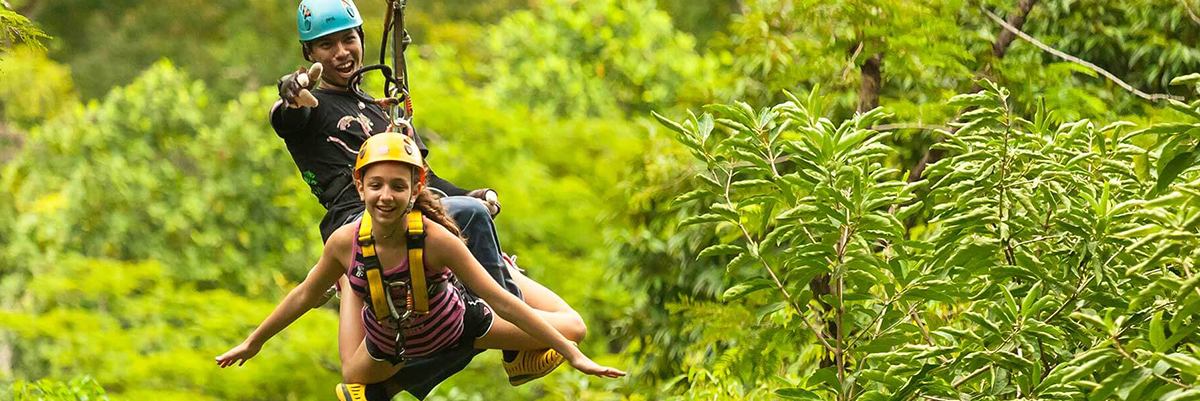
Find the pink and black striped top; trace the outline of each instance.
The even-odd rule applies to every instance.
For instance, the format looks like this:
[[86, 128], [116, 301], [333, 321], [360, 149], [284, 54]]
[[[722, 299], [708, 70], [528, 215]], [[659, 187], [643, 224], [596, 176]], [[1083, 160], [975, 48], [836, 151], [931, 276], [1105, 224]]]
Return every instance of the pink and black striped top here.
[[[449, 287], [430, 296], [429, 304], [430, 312], [407, 321], [403, 327], [405, 352], [403, 358], [408, 359], [427, 356], [454, 345], [462, 337], [465, 306], [459, 292], [447, 284], [441, 284]], [[364, 264], [360, 261], [361, 249], [355, 240], [353, 247], [355, 257], [347, 272], [352, 290], [365, 300], [362, 316], [366, 331], [366, 340], [372, 342], [375, 347], [389, 355], [395, 355], [398, 323], [389, 318], [380, 323], [371, 309]], [[384, 278], [387, 283], [408, 280], [408, 263], [407, 258], [397, 266], [384, 271]], [[454, 275], [447, 267], [440, 270], [426, 270], [427, 281], [431, 283], [445, 281]], [[398, 310], [402, 310], [406, 303], [406, 289], [398, 286], [390, 288], [390, 294]]]

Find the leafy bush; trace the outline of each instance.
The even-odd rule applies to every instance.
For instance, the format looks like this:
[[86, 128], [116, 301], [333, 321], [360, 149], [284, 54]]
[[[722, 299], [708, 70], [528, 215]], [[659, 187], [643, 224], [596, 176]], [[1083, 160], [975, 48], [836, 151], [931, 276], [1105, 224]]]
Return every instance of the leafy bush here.
[[92, 378], [84, 376], [72, 379], [66, 383], [49, 380], [40, 380], [34, 383], [19, 381], [13, 384], [12, 388], [15, 401], [105, 401], [109, 400], [102, 387]]
[[174, 282], [160, 262], [135, 263], [74, 257], [65, 257], [43, 269], [30, 283], [19, 311], [0, 311], [0, 330], [6, 333], [4, 346], [13, 350], [19, 377], [62, 378], [88, 374], [87, 388], [108, 387], [113, 396], [154, 399], [247, 399], [306, 397], [327, 394], [340, 378], [335, 339], [337, 315], [329, 310], [313, 311], [265, 346], [262, 353], [243, 367], [217, 369], [212, 357], [240, 342], [275, 306], [274, 301], [248, 299], [225, 290], [198, 290], [188, 284]]
[[[722, 243], [710, 244], [697, 257], [721, 260], [728, 289], [716, 300], [683, 300], [669, 307], [695, 321], [705, 340], [689, 348], [699, 361], [674, 388], [687, 398], [908, 399], [915, 397], [992, 399], [1018, 397], [1045, 399], [1186, 399], [1200, 392], [1192, 388], [1200, 372], [1194, 334], [1200, 306], [1200, 275], [1192, 274], [1200, 246], [1200, 181], [1173, 184], [1175, 176], [1196, 164], [1189, 156], [1177, 164], [1175, 154], [1198, 119], [1125, 133], [1128, 123], [1120, 122], [1098, 128], [1088, 121], [1055, 124], [1050, 113], [1040, 109], [1030, 120], [1014, 115], [1007, 90], [985, 82], [986, 92], [954, 97], [949, 105], [966, 109], [963, 122], [938, 145], [952, 155], [929, 167], [926, 178], [913, 183], [884, 163], [896, 150], [884, 144], [890, 134], [871, 129], [888, 115], [877, 109], [837, 124], [819, 115], [821, 99], [815, 94], [757, 111], [744, 104], [708, 106], [710, 112], [681, 124], [659, 117], [700, 162], [693, 190], [677, 196], [675, 204], [702, 204], [704, 213], [684, 219], [679, 225], [711, 224]], [[1177, 106], [1184, 112], [1198, 115], [1196, 104]]]
[[90, 257], [131, 261], [162, 260], [171, 276], [209, 287], [217, 285], [240, 292], [260, 293], [284, 278], [258, 266], [283, 267], [293, 281], [303, 277], [317, 250], [303, 246], [317, 241], [316, 223], [322, 212], [319, 205], [311, 200], [284, 148], [263, 117], [273, 98], [269, 90], [249, 93], [223, 106], [210, 105], [205, 88], [167, 63], [160, 63], [131, 85], [114, 90], [101, 102], [93, 102], [33, 129], [25, 139], [23, 151], [3, 168], [0, 223], [4, 236], [11, 239], [0, 254], [0, 268], [5, 280], [20, 280], [35, 268], [28, 261], [49, 261], [66, 252]]
[[676, 106], [683, 102], [695, 102], [705, 100], [716, 64], [714, 59], [696, 54], [694, 38], [674, 29], [670, 16], [656, 8], [654, 2], [643, 0], [627, 1], [609, 0], [581, 2], [555, 0], [535, 10], [513, 12], [488, 33], [491, 55], [488, 90], [492, 91], [502, 106], [515, 102], [569, 116], [611, 116]]
[[69, 69], [48, 59], [44, 51], [27, 46], [19, 46], [0, 53], [0, 118], [20, 126], [29, 126], [54, 117], [63, 112], [71, 110], [78, 101], [74, 92]]

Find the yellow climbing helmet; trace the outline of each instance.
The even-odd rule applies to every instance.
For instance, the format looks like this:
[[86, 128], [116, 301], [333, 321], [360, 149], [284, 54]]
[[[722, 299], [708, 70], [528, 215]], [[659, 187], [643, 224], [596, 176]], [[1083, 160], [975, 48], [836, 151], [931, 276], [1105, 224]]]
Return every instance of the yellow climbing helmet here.
[[377, 162], [392, 161], [408, 164], [419, 172], [419, 183], [423, 184], [426, 179], [426, 174], [421, 153], [415, 141], [406, 135], [394, 132], [384, 132], [372, 136], [365, 141], [359, 151], [354, 171], [354, 177], [357, 181], [362, 179], [362, 170], [366, 167]]

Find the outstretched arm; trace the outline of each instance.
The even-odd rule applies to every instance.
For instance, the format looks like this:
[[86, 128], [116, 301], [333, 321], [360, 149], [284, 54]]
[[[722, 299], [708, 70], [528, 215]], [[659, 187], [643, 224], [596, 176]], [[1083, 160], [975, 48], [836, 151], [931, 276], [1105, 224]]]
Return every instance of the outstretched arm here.
[[448, 266], [460, 280], [488, 303], [496, 313], [536, 339], [548, 345], [560, 353], [577, 369], [585, 373], [606, 377], [618, 377], [626, 375], [619, 370], [598, 365], [580, 351], [576, 345], [568, 340], [528, 305], [501, 287], [493, 280], [460, 240], [440, 225], [427, 220], [426, 255], [431, 266]]
[[309, 310], [315, 302], [345, 272], [343, 262], [334, 255], [348, 253], [345, 235], [335, 233], [326, 245], [322, 256], [302, 283], [292, 290], [288, 294], [275, 309], [244, 342], [216, 358], [216, 363], [223, 368], [237, 363], [239, 366], [258, 353], [264, 343]]

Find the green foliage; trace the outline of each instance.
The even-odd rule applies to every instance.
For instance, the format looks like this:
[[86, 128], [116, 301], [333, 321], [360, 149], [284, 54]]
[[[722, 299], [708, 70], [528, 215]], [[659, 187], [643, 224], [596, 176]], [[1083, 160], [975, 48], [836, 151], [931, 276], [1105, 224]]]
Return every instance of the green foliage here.
[[20, 381], [14, 383], [12, 388], [15, 401], [83, 401], [92, 400], [105, 401], [109, 400], [102, 387], [92, 378], [85, 376], [75, 378], [66, 383], [49, 380], [40, 380], [35, 383], [28, 383]]
[[78, 101], [74, 91], [69, 69], [47, 58], [44, 51], [25, 46], [19, 46], [0, 54], [0, 117], [19, 126], [30, 126], [52, 118], [73, 108]]
[[[1147, 161], [1163, 160], [1166, 154], [1130, 142], [1134, 136], [1160, 132], [1159, 143], [1172, 142], [1176, 125], [1164, 124], [1126, 135], [1120, 123], [1097, 128], [1088, 121], [1054, 124], [1043, 108], [1029, 120], [1013, 114], [1008, 91], [984, 81], [985, 92], [953, 97], [948, 105], [968, 109], [956, 130], [940, 145], [952, 155], [929, 167], [925, 180], [910, 183], [883, 162], [896, 150], [885, 145], [888, 135], [869, 129], [887, 116], [878, 108], [837, 124], [814, 113], [823, 101], [815, 92], [804, 101], [795, 98], [768, 109], [755, 110], [743, 103], [707, 106], [709, 113], [678, 123], [658, 116], [700, 163], [693, 188], [678, 202], [708, 206], [679, 225], [709, 224], [722, 241], [710, 244], [697, 256], [726, 262], [724, 302], [676, 306], [685, 312], [705, 314], [713, 336], [687, 377], [670, 387], [686, 398], [907, 399], [916, 396], [992, 399], [1018, 397], [1045, 399], [1177, 399], [1189, 393], [1197, 376], [1193, 324], [1200, 301], [1193, 274], [1200, 207], [1196, 182], [1172, 184], [1171, 163], [1158, 171], [1165, 194], [1155, 193], [1156, 177], [1145, 171]], [[910, 229], [903, 221], [921, 210], [930, 217], [927, 224]], [[1190, 159], [1180, 171], [1197, 164]]]
[[[467, 188], [496, 187], [505, 206], [498, 222], [502, 242], [531, 276], [561, 294], [589, 323], [588, 355], [633, 372], [628, 380], [600, 381], [566, 369], [515, 390], [505, 385], [496, 353], [488, 353], [434, 392], [432, 400], [485, 399], [1190, 399], [1200, 370], [1194, 326], [1200, 306], [1195, 270], [1200, 108], [1194, 100], [1198, 26], [1182, 1], [1043, 0], [1035, 4], [1022, 30], [1055, 47], [1095, 63], [1147, 92], [1188, 92], [1189, 101], [1151, 106], [1092, 73], [1017, 40], [999, 60], [992, 53], [1001, 29], [983, 15], [980, 6], [1007, 18], [1019, 1], [697, 1], [653, 0], [453, 2], [409, 3], [410, 65], [418, 126], [433, 149], [431, 163], [439, 174]], [[295, 1], [115, 2], [8, 0], [34, 21], [21, 26], [53, 35], [48, 58], [21, 45], [0, 59], [0, 362], [0, 382], [18, 381], [18, 397], [70, 399], [104, 397], [138, 399], [325, 399], [337, 376], [332, 313], [324, 309], [297, 323], [246, 367], [221, 372], [209, 359], [243, 337], [302, 275], [320, 249], [315, 227], [321, 213], [265, 119], [277, 77], [301, 64], [294, 28]], [[865, 62], [880, 56], [879, 109], [859, 114]], [[375, 61], [384, 1], [360, 1], [368, 39], [365, 60]], [[948, 155], [911, 184], [906, 173], [932, 142]], [[675, 116], [714, 100], [723, 102], [678, 123], [649, 111]], [[974, 95], [977, 76], [996, 81]], [[819, 86], [803, 100], [785, 94]], [[889, 131], [889, 123], [927, 127]]]
[[[1024, 30], [1040, 40], [1062, 51], [1093, 63], [1148, 93], [1169, 93], [1167, 85], [1172, 78], [1200, 69], [1200, 55], [1195, 46], [1200, 36], [1200, 26], [1189, 17], [1183, 1], [1153, 0], [1119, 2], [1056, 0], [1040, 2], [1032, 9]], [[1059, 59], [1025, 43], [1015, 43], [996, 69], [999, 81], [1013, 91], [1016, 105], [1026, 109], [1043, 97], [1048, 108], [1057, 110], [1061, 118], [1074, 120], [1083, 118], [1134, 119], [1130, 114], [1150, 114], [1143, 101], [1113, 85], [1092, 71]]]
[[682, 31], [692, 34], [702, 46], [716, 34], [726, 29], [731, 17], [739, 12], [737, 8], [739, 2], [733, 2], [725, 0], [658, 0], [659, 7], [672, 17], [677, 27]]
[[[1086, 60], [1092, 61], [1106, 70], [1120, 76], [1133, 85], [1155, 92], [1166, 91], [1171, 78], [1196, 71], [1200, 66], [1200, 50], [1196, 50], [1196, 40], [1200, 35], [1200, 24], [1194, 22], [1188, 14], [1188, 7], [1195, 8], [1195, 3], [1166, 0], [1145, 0], [1118, 2], [1079, 0], [1069, 1], [1057, 0], [1039, 4], [1031, 18], [1030, 28], [1046, 39], [1058, 43], [1058, 49]], [[1127, 24], [1135, 20], [1138, 24]]]
[[856, 103], [855, 93], [860, 84], [859, 67], [875, 54], [882, 55], [884, 82], [881, 95], [899, 102], [922, 104], [903, 107], [906, 120], [937, 120], [946, 117], [951, 111], [931, 103], [959, 90], [969, 81], [974, 55], [969, 52], [959, 26], [959, 12], [968, 6], [957, 0], [925, 2], [892, 1], [858, 2], [839, 2], [772, 0], [746, 1], [747, 11], [733, 18], [727, 34], [718, 38], [714, 46], [728, 52], [721, 60], [732, 72], [732, 82], [724, 87], [726, 99], [743, 99], [752, 104], [765, 104], [782, 100], [782, 90], [795, 90], [802, 86], [810, 87], [818, 83], [840, 94], [830, 100], [842, 110], [855, 110]]
[[[262, 354], [242, 367], [218, 369], [211, 358], [242, 340], [275, 305], [275, 301], [251, 300], [222, 289], [200, 290], [169, 277], [165, 265], [155, 262], [134, 263], [69, 256], [44, 266], [37, 276], [28, 283], [28, 292], [20, 301], [20, 312], [0, 311], [0, 332], [8, 333], [5, 347], [14, 352], [22, 374], [37, 377], [72, 377], [88, 374], [96, 380], [70, 386], [88, 394], [99, 392], [98, 384], [123, 391], [112, 396], [158, 399], [261, 399], [265, 393], [284, 398], [326, 394], [339, 377], [334, 330], [338, 317], [329, 309], [311, 312], [263, 348]], [[60, 387], [40, 386], [59, 395]]]
[[40, 41], [51, 38], [31, 23], [26, 17], [14, 11], [10, 10], [7, 4], [0, 4], [0, 50], [5, 50], [17, 42], [23, 43], [39, 49], [44, 47]]
[[705, 99], [715, 61], [697, 54], [693, 37], [674, 30], [670, 16], [655, 8], [654, 2], [645, 0], [627, 1], [610, 0], [581, 2], [559, 0], [550, 2], [536, 10], [514, 12], [487, 34], [489, 49], [494, 58], [491, 63], [489, 90], [493, 91], [498, 104], [519, 103], [564, 115], [609, 116], [627, 113], [641, 113]]
[[[301, 279], [320, 247], [315, 228], [321, 213], [262, 115], [273, 101], [273, 89], [250, 92], [226, 105], [209, 100], [207, 89], [165, 62], [148, 71], [130, 86], [32, 129], [18, 157], [5, 166], [2, 237], [15, 239], [4, 247], [3, 292], [15, 309], [0, 326], [14, 349], [27, 350], [14, 362], [19, 380], [90, 373], [115, 396], [167, 399], [255, 399], [249, 391], [256, 388], [301, 399], [323, 399], [336, 379], [335, 317], [322, 310], [320, 319], [305, 318], [238, 372], [216, 370], [210, 358], [238, 341], [265, 316], [281, 294]], [[447, 82], [414, 87], [420, 125], [433, 151], [430, 161], [441, 175], [468, 188], [490, 186], [499, 190], [505, 209], [498, 221], [505, 250], [516, 255], [528, 274], [556, 291], [584, 315], [592, 331], [583, 348], [602, 362], [621, 365], [620, 356], [606, 354], [609, 328], [627, 303], [627, 295], [617, 287], [595, 288], [608, 274], [595, 245], [604, 239], [595, 222], [630, 159], [638, 156], [644, 139], [628, 122], [595, 119], [563, 120], [492, 107], [476, 93]], [[596, 382], [566, 370], [496, 397], [567, 399], [612, 399], [620, 390], [620, 381]], [[435, 392], [433, 399], [465, 399], [507, 388], [497, 353], [489, 353]], [[79, 318], [89, 331], [54, 331]], [[93, 340], [122, 344], [102, 349], [86, 345]], [[414, 71], [441, 66], [414, 59]], [[68, 260], [63, 268], [44, 269], [60, 258]]]
[[[170, 59], [207, 84], [215, 98], [225, 100], [235, 97], [243, 91], [271, 84], [280, 76], [295, 69], [301, 63], [295, 23], [296, 1], [286, 0], [256, 1], [237, 0], [203, 1], [195, 0], [167, 2], [135, 0], [104, 2], [71, 0], [38, 3], [30, 17], [57, 39], [50, 55], [69, 66], [80, 94], [87, 99], [102, 97], [112, 86], [128, 84], [144, 70], [162, 58]], [[364, 1], [362, 6], [364, 15], [376, 17], [381, 15], [382, 2]], [[367, 28], [379, 29], [377, 21]]]
[[[105, 98], [32, 130], [26, 138], [22, 154], [4, 167], [5, 211], [4, 237], [11, 238], [3, 253], [5, 280], [18, 280], [35, 272], [29, 261], [48, 261], [69, 252], [91, 257], [131, 261], [158, 260], [169, 266], [169, 276], [210, 286], [217, 285], [242, 293], [259, 294], [268, 286], [301, 278], [316, 254], [309, 245], [316, 236], [315, 222], [321, 220], [319, 206], [311, 202], [291, 163], [281, 141], [274, 137], [262, 114], [273, 100], [270, 91], [250, 93], [220, 108], [209, 106], [205, 87], [188, 79], [168, 63], [162, 63], [128, 87], [115, 90]], [[286, 277], [257, 266], [283, 267]]]

